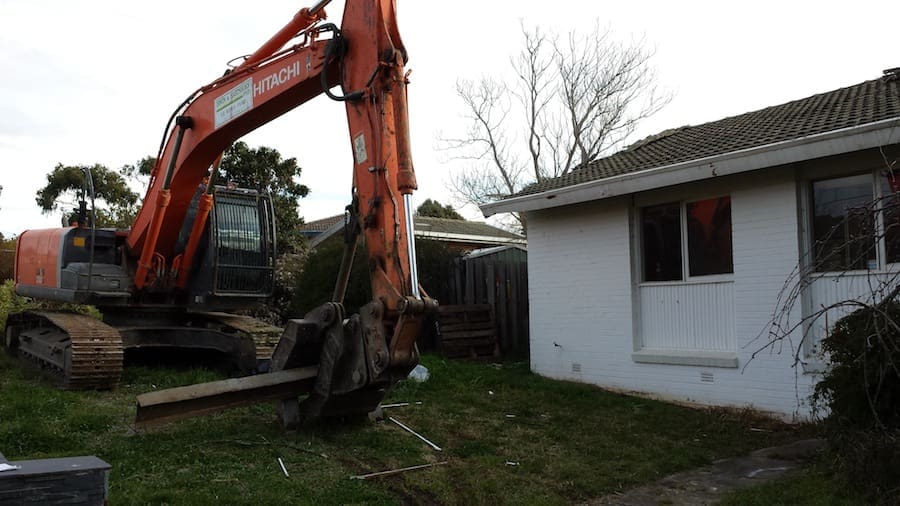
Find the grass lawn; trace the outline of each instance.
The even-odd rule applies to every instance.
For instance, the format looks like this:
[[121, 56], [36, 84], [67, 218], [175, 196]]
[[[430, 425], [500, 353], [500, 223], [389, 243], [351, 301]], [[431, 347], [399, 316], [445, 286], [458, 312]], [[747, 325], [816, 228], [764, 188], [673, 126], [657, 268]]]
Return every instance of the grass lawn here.
[[868, 504], [868, 502], [857, 493], [849, 490], [843, 485], [841, 480], [834, 478], [821, 461], [809, 467], [798, 470], [766, 484], [752, 488], [737, 490], [727, 495], [720, 504], [724, 506], [796, 506], [805, 505], [852, 506]]
[[[795, 430], [747, 414], [691, 409], [603, 391], [591, 386], [545, 379], [529, 373], [526, 363], [491, 364], [452, 362], [428, 356], [422, 359], [431, 372], [431, 380], [421, 384], [405, 382], [393, 391], [389, 401], [422, 401], [421, 405], [384, 410], [443, 448], [439, 453], [390, 422], [322, 423], [298, 432], [283, 432], [276, 423], [273, 406], [266, 404], [176, 423], [143, 432], [133, 431], [134, 395], [148, 391], [220, 378], [217, 373], [203, 370], [175, 370], [128, 366], [120, 389], [114, 392], [59, 392], [33, 374], [19, 369], [9, 358], [0, 353], [0, 451], [10, 460], [93, 454], [112, 464], [109, 493], [112, 504], [317, 504], [326, 503], [567, 504], [618, 491], [676, 472], [804, 436]], [[369, 481], [350, 480], [350, 475], [447, 460], [447, 465]], [[281, 458], [291, 476], [285, 478], [276, 459]]]

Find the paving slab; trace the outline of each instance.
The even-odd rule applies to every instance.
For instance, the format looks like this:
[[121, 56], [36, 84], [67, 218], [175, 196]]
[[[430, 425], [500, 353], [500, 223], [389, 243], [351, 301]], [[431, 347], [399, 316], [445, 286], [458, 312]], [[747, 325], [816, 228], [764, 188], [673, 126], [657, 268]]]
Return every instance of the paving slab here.
[[95, 456], [75, 457], [16, 461], [8, 463], [19, 467], [19, 469], [0, 472], [0, 505], [11, 506], [36, 504], [47, 505], [77, 505], [100, 506], [106, 504], [110, 465]]

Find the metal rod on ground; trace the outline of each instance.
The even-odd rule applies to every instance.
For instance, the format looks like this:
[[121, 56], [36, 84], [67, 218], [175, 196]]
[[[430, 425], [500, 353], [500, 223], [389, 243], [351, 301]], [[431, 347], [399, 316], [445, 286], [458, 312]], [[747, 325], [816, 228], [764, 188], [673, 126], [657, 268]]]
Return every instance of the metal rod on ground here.
[[418, 470], [447, 464], [447, 461], [441, 461], [441, 462], [419, 465], [402, 468], [391, 470], [370, 473], [362, 475], [351, 476], [350, 479], [363, 480], [371, 478], [387, 476], [393, 475], [409, 471]]
[[392, 417], [388, 417], [388, 419], [402, 428], [407, 431], [411, 433], [420, 439], [438, 452], [443, 450], [438, 446], [396, 419]]
[[[394, 403], [381, 405], [381, 408], [389, 408], [406, 407], [411, 405], [411, 403], [409, 402], [400, 402], [398, 403]], [[421, 401], [417, 401], [413, 404], [417, 405], [421, 405], [422, 403]]]
[[281, 458], [279, 457], [277, 460], [283, 472], [286, 477], [289, 477], [289, 474]]

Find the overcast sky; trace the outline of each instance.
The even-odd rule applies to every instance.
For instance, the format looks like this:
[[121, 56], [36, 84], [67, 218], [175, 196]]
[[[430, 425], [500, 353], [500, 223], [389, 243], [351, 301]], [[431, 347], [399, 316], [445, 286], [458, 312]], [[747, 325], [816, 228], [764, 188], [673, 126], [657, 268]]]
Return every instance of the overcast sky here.
[[[520, 22], [561, 31], [588, 30], [598, 21], [622, 40], [641, 39], [654, 50], [659, 85], [675, 94], [671, 104], [639, 127], [633, 140], [670, 128], [714, 120], [880, 77], [882, 69], [900, 66], [896, 27], [900, 12], [900, 1], [858, 1], [652, 2], [556, 1], [398, 0], [399, 27], [410, 56], [411, 82], [409, 89], [413, 153], [420, 189], [414, 196], [418, 203], [429, 197], [449, 203], [448, 174], [465, 166], [435, 149], [437, 135], [461, 134], [460, 104], [453, 91], [456, 79], [509, 75], [509, 60], [521, 41]], [[59, 216], [42, 216], [33, 198], [55, 164], [103, 164], [113, 169], [155, 153], [170, 112], [192, 91], [222, 74], [228, 60], [253, 51], [310, 1], [266, 0], [260, 2], [161, 0], [155, 2], [0, 0], [0, 186], [0, 232], [18, 234], [22, 229], [59, 226]], [[245, 137], [251, 146], [266, 145], [298, 160], [312, 195], [300, 202], [301, 214], [307, 221], [339, 213], [349, 198], [351, 154], [342, 104], [320, 97]], [[344, 2], [335, 0], [328, 8], [329, 20], [339, 24]], [[478, 219], [477, 209], [466, 209], [465, 216]]]

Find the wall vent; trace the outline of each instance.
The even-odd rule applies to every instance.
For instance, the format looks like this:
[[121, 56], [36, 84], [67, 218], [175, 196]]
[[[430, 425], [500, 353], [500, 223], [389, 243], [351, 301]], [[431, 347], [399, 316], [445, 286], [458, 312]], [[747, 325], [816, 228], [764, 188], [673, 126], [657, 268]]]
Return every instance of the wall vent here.
[[582, 369], [582, 367], [580, 363], [572, 363], [571, 366], [572, 372], [575, 373], [580, 373]]
[[712, 372], [701, 372], [700, 374], [700, 378], [701, 382], [713, 383], [714, 381], [714, 376]]

